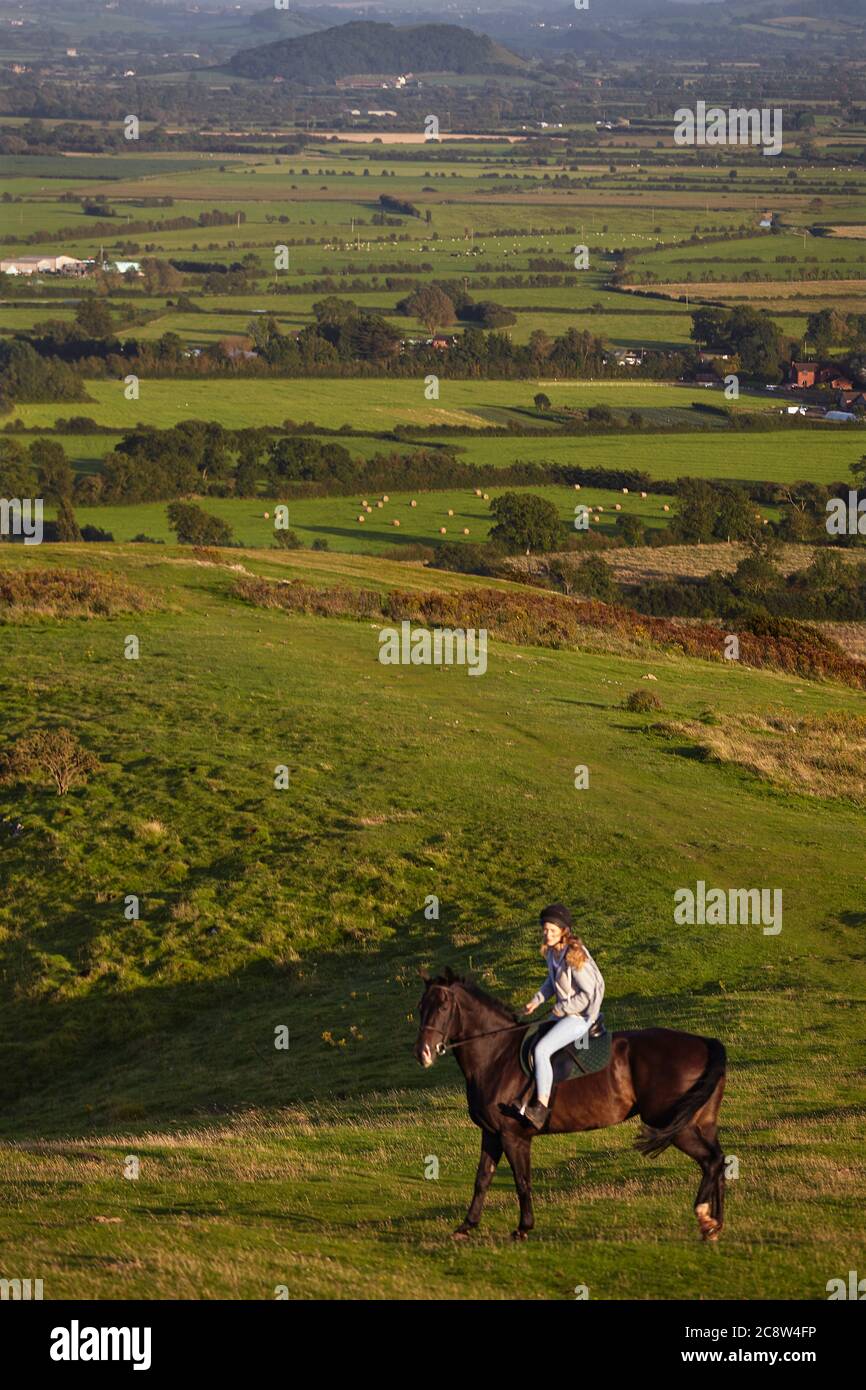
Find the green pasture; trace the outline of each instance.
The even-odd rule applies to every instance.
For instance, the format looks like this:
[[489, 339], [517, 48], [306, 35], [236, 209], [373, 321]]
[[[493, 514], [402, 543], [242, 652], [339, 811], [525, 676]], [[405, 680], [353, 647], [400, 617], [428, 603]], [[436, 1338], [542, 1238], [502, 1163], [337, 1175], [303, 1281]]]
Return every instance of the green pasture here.
[[775, 235], [765, 232], [759, 236], [715, 244], [704, 248], [676, 247], [635, 257], [634, 266], [641, 271], [651, 271], [659, 282], [708, 277], [715, 280], [738, 279], [744, 272], [757, 273], [765, 280], [801, 280], [807, 275], [831, 273], [840, 278], [857, 278], [863, 271], [862, 253], [855, 239], [796, 235], [789, 233]]
[[[603, 403], [618, 411], [688, 410], [693, 400], [725, 404], [720, 393], [709, 393], [696, 387], [633, 379], [618, 381], [483, 381], [439, 379], [439, 400], [426, 400], [424, 375], [416, 379], [361, 379], [301, 378], [252, 380], [166, 379], [141, 380], [139, 400], [126, 400], [123, 381], [87, 381], [86, 390], [91, 400], [60, 409], [57, 404], [17, 405], [11, 419], [48, 429], [59, 415], [85, 414], [101, 425], [124, 430], [141, 420], [164, 429], [184, 418], [217, 419], [230, 429], [259, 424], [280, 424], [287, 418], [337, 428], [345, 424], [360, 429], [391, 430], [397, 425], [458, 426], [468, 429], [497, 428], [511, 419], [545, 426], [532, 401], [539, 392], [548, 395], [554, 411], [564, 407], [582, 409]], [[738, 408], [771, 409], [772, 398], [743, 395]]]
[[[434, 545], [443, 542], [484, 542], [493, 523], [488, 502], [472, 489], [412, 493], [388, 491], [388, 502], [379, 507], [383, 494], [358, 494], [357, 498], [337, 497], [289, 500], [289, 527], [309, 546], [315, 539], [324, 539], [330, 549], [376, 554], [388, 548], [416, 543]], [[647, 498], [605, 489], [544, 486], [526, 488], [486, 488], [491, 499], [505, 491], [531, 492], [553, 502], [566, 526], [574, 524], [576, 507], [602, 507], [598, 521], [587, 523], [592, 530], [612, 534], [618, 516], [633, 513], [652, 529], [669, 523], [673, 509], [673, 496], [650, 493]], [[168, 524], [165, 502], [76, 508], [79, 525], [91, 524], [110, 532], [119, 543], [143, 534], [156, 541], [176, 541]], [[267, 499], [226, 499], [200, 498], [202, 508], [226, 521], [232, 528], [235, 540], [246, 546], [267, 547], [274, 541], [274, 501]], [[370, 502], [371, 515], [360, 507], [362, 499]], [[671, 514], [663, 512], [667, 504]]]
[[632, 468], [647, 472], [653, 478], [674, 480], [686, 476], [790, 483], [805, 480], [827, 484], [850, 479], [849, 467], [863, 455], [866, 440], [860, 430], [848, 434], [847, 428], [828, 426], [811, 431], [795, 430], [770, 433], [711, 432], [658, 435], [597, 435], [580, 438], [543, 440], [539, 438], [515, 441], [480, 439], [468, 448], [468, 455], [474, 463], [511, 462], [515, 459], [546, 460], [588, 468]]

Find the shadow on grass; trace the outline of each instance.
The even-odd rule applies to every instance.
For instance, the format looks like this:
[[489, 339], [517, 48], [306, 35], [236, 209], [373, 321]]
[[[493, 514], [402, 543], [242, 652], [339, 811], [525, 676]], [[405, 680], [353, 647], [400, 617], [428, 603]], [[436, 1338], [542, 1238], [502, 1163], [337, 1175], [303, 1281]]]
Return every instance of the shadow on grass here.
[[[0, 1078], [0, 1132], [8, 1138], [67, 1137], [91, 1133], [142, 1133], [153, 1127], [209, 1122], [259, 1108], [341, 1106], [341, 1122], [370, 1122], [371, 1110], [388, 1109], [387, 1094], [394, 1091], [448, 1091], [463, 1080], [455, 1065], [421, 1071], [413, 1056], [421, 987], [419, 968], [438, 970], [448, 963], [459, 973], [500, 965], [495, 941], [480, 953], [477, 945], [455, 948], [449, 937], [458, 920], [446, 911], [439, 922], [426, 921], [422, 910], [392, 926], [403, 940], [361, 944], [357, 949], [318, 950], [311, 959], [280, 964], [258, 957], [225, 977], [178, 983], [165, 980], [171, 959], [144, 975], [140, 987], [117, 994], [97, 975], [85, 996], [8, 997], [4, 1017], [7, 1063]], [[51, 931], [54, 946], [77, 939], [85, 955], [89, 940], [108, 930], [118, 930], [116, 901], [75, 913]], [[670, 1017], [673, 1000], [634, 998], [616, 1019], [609, 1009], [608, 1026], [654, 1026]], [[654, 961], [662, 947], [655, 940], [625, 948], [629, 961]], [[289, 1049], [275, 1048], [275, 1028], [289, 1029]], [[193, 871], [202, 882], [213, 878], [213, 864]], [[484, 904], [477, 904], [478, 919], [486, 917]], [[134, 921], [119, 929], [137, 930]]]

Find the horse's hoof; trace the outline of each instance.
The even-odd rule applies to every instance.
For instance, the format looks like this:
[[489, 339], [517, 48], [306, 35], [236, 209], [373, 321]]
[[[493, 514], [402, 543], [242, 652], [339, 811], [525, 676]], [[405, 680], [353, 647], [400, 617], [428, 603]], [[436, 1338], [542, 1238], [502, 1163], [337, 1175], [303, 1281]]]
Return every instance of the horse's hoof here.
[[696, 1207], [695, 1212], [699, 1225], [701, 1235], [704, 1240], [717, 1240], [721, 1227], [721, 1222], [710, 1215], [708, 1204], [702, 1203]]
[[452, 1235], [452, 1240], [463, 1241], [468, 1239], [473, 1228], [462, 1226], [455, 1229]]
[[511, 1237], [513, 1241], [525, 1241], [528, 1237], [528, 1233], [526, 1230], [522, 1230], [518, 1228], [512, 1232]]

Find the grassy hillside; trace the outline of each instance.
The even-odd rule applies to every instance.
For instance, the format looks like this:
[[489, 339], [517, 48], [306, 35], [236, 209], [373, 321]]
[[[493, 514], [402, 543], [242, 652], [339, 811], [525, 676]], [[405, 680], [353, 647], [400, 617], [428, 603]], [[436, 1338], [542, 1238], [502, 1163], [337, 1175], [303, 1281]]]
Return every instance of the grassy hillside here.
[[[231, 593], [239, 571], [167, 546], [4, 548], [1, 568], [96, 568], [140, 589], [146, 611], [90, 619], [26, 615], [2, 627], [3, 747], [35, 724], [68, 726], [101, 758], [102, 770], [63, 797], [35, 784], [0, 786], [0, 817], [23, 823], [17, 837], [3, 826], [0, 937], [3, 1042], [0, 1259], [40, 1268], [48, 1297], [267, 1297], [283, 1282], [294, 1296], [568, 1297], [578, 1281], [600, 1297], [823, 1297], [826, 1280], [855, 1266], [864, 1231], [860, 1215], [863, 1033], [862, 876], [857, 857], [840, 851], [862, 839], [863, 813], [850, 803], [779, 789], [734, 766], [704, 762], [687, 739], [666, 739], [620, 703], [650, 672], [666, 718], [690, 722], [785, 708], [797, 714], [860, 710], [863, 698], [847, 689], [641, 647], [620, 649], [601, 631], [575, 651], [491, 642], [488, 673], [379, 665], [376, 625], [248, 607]], [[506, 1170], [496, 1178], [485, 1235], [457, 1252], [446, 1239], [468, 1200], [477, 1144], [451, 1058], [424, 1075], [411, 1058], [420, 965], [473, 967], [490, 989], [519, 1004], [541, 979], [534, 918], [541, 901], [568, 899], [607, 977], [607, 1019], [616, 1028], [664, 1023], [722, 1037], [731, 1062], [721, 1135], [740, 1166], [720, 1249], [699, 1248], [692, 1229], [696, 1169], [672, 1152], [653, 1165], [629, 1149], [634, 1125], [535, 1145], [538, 1235], [525, 1252], [503, 1248], [516, 1206]], [[673, 891], [702, 877], [711, 885], [782, 887], [785, 925], [777, 937], [753, 927], [674, 927]], [[258, 575], [377, 587], [431, 587], [430, 572], [357, 556], [229, 552], [228, 561]], [[141, 1158], [140, 1180], [123, 1181], [126, 1156]], [[590, 789], [574, 790], [577, 763], [590, 766]], [[435, 585], [458, 592], [470, 581], [443, 573]], [[140, 897], [140, 921], [123, 917], [127, 894]], [[140, 660], [123, 659], [128, 635], [140, 638]], [[438, 1183], [423, 1177], [429, 1154], [441, 1161]], [[289, 1051], [274, 1050], [277, 1026], [289, 1027]], [[429, 893], [441, 902], [438, 922], [423, 916]], [[277, 764], [290, 770], [288, 790], [273, 788]]]

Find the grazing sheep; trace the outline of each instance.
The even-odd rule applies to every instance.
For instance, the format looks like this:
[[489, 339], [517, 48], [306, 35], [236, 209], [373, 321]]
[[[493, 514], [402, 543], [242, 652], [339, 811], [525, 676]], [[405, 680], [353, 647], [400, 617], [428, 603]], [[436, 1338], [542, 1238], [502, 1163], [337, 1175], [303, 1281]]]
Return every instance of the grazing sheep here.
[[622, 492], [625, 496], [629, 493], [629, 489], [627, 487], [623, 487]]
[[463, 528], [463, 534], [467, 537], [470, 533], [469, 529], [470, 528], [467, 527]]
[[443, 535], [447, 534], [447, 528], [443, 526], [439, 528], [439, 533]]
[[668, 504], [664, 504], [663, 507], [663, 511], [668, 513], [670, 509]]
[[454, 513], [453, 509], [448, 509], [447, 514], [449, 517], [453, 517]]
[[617, 511], [621, 511], [621, 504], [615, 504], [615, 510]]
[[269, 519], [269, 512], [265, 511], [263, 514], [264, 519]]
[[384, 501], [377, 501], [377, 508], [381, 509], [384, 505]]
[[385, 494], [383, 494], [383, 502], [386, 503], [390, 500], [389, 495]]
[[641, 491], [640, 495], [642, 499], [646, 499], [647, 497], [647, 492], [645, 491]]
[[483, 500], [489, 500], [489, 494], [483, 494]]
[[395, 518], [392, 523], [394, 526], [399, 527], [401, 524], [400, 520]]
[[368, 503], [367, 499], [363, 499], [361, 504], [363, 509], [368, 509], [369, 504]]
[[363, 523], [365, 520], [365, 516], [364, 514], [360, 514], [357, 518], [358, 522]]
[[577, 490], [581, 490], [581, 486], [579, 483], [575, 483], [577, 484], [574, 484], [574, 489]]
[[410, 507], [415, 508], [417, 505], [417, 501], [413, 498], [410, 502]]

